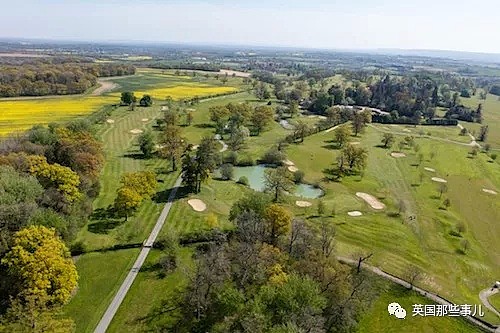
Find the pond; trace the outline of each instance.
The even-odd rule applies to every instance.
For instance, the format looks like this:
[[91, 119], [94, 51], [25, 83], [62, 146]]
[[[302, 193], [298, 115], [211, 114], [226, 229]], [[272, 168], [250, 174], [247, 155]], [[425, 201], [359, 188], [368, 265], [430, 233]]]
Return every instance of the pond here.
[[[264, 191], [265, 186], [264, 181], [264, 172], [267, 167], [263, 165], [255, 165], [257, 166], [241, 167], [234, 167], [234, 172], [233, 179], [236, 181], [243, 176], [247, 177], [249, 181], [249, 187], [257, 191]], [[295, 186], [295, 191], [294, 195], [305, 198], [312, 199], [320, 197], [324, 194], [322, 190], [311, 185], [307, 184], [300, 184]]]

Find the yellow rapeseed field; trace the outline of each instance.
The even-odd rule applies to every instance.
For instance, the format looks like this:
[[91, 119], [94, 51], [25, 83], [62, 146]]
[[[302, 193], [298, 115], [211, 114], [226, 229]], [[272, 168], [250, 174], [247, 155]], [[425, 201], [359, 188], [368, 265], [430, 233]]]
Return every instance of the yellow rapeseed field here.
[[154, 99], [158, 99], [163, 100], [168, 96], [175, 100], [177, 100], [197, 96], [202, 97], [202, 96], [223, 94], [232, 92], [237, 91], [237, 88], [232, 87], [220, 86], [214, 86], [192, 83], [187, 84], [182, 84], [171, 87], [158, 88], [142, 91], [135, 92], [135, 94], [139, 99], [142, 95], [147, 94], [151, 95]]
[[[26, 130], [36, 124], [43, 124], [68, 120], [75, 117], [82, 116], [92, 113], [106, 105], [114, 104], [119, 102], [120, 92], [116, 92], [102, 96], [66, 96], [50, 98], [41, 98], [10, 100], [0, 100], [0, 136], [4, 136], [10, 133], [22, 131]], [[176, 100], [197, 96], [201, 97], [210, 95], [223, 94], [238, 90], [233, 87], [226, 87], [214, 86], [191, 82], [184, 83], [180, 82], [177, 86], [158, 88], [142, 91], [136, 91], [135, 94], [139, 99], [143, 94], [150, 94], [154, 99], [163, 100], [168, 96]]]
[[6, 100], [0, 101], [0, 136], [15, 132], [26, 130], [36, 124], [46, 124], [52, 122], [63, 121], [75, 117], [86, 115], [95, 111], [107, 104], [117, 103], [116, 97], [108, 96], [85, 96], [79, 97], [69, 96], [67, 97], [62, 97], [19, 100]]

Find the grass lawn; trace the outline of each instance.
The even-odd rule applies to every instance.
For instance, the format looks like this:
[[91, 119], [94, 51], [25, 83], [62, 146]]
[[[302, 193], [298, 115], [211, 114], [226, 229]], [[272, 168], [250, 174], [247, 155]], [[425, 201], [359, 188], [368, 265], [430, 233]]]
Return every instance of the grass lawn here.
[[[484, 118], [483, 125], [489, 125], [490, 130], [486, 142], [491, 144], [492, 148], [500, 149], [500, 102], [499, 97], [488, 93], [486, 100], [479, 100], [479, 90], [476, 95], [469, 98], [461, 98], [460, 101], [466, 106], [476, 109], [479, 103], [483, 103], [483, 116]], [[470, 131], [475, 130], [477, 134], [481, 125], [482, 124], [462, 123], [465, 127], [470, 128]]]
[[500, 293], [497, 293], [489, 298], [490, 304], [494, 306], [497, 310], [498, 311], [500, 312]]
[[[337, 225], [337, 248], [340, 254], [348, 255], [361, 251], [374, 252], [371, 263], [401, 277], [410, 263], [417, 265], [426, 273], [421, 285], [457, 302], [479, 303], [478, 292], [495, 281], [500, 273], [500, 254], [492, 250], [498, 242], [499, 236], [496, 224], [500, 217], [500, 204], [496, 196], [482, 192], [483, 188], [500, 189], [500, 170], [497, 164], [489, 162], [485, 154], [480, 154], [474, 159], [468, 158], [469, 147], [422, 138], [417, 140], [425, 159], [421, 167], [411, 166], [419, 162], [412, 150], [404, 150], [408, 157], [398, 159], [390, 157], [389, 150], [375, 147], [379, 144], [381, 134], [372, 128], [367, 128], [366, 133], [360, 137], [351, 139], [369, 150], [368, 167], [363, 177], [357, 176], [347, 177], [340, 183], [325, 180], [325, 171], [332, 166], [338, 151], [331, 149], [330, 141], [334, 133], [320, 133], [307, 138], [303, 144], [289, 146], [288, 155], [297, 167], [305, 172], [307, 181], [320, 184], [325, 190], [324, 201], [329, 211], [334, 207], [337, 215], [331, 221]], [[383, 212], [375, 211], [354, 195], [358, 191], [367, 192], [379, 198], [388, 207]], [[448, 179], [448, 192], [439, 200], [438, 185], [429, 178], [435, 176]], [[386, 213], [395, 212], [398, 201], [403, 201], [406, 208], [401, 217], [390, 217]], [[451, 236], [451, 232], [460, 221], [466, 225], [466, 230], [461, 237]], [[459, 254], [460, 242], [465, 237], [471, 245], [466, 255]], [[351, 210], [361, 210], [364, 215], [359, 218], [348, 217], [345, 213]], [[446, 210], [440, 208], [445, 197], [451, 199], [451, 207]], [[308, 215], [315, 211], [295, 208], [296, 213]], [[436, 173], [421, 170], [424, 166], [436, 169]], [[409, 216], [415, 216], [416, 220], [410, 221]], [[431, 160], [431, 151], [437, 155]], [[422, 184], [419, 178], [422, 171], [423, 175]], [[499, 321], [494, 316], [490, 320]]]
[[[384, 290], [376, 299], [372, 305], [371, 309], [364, 314], [359, 322], [358, 333], [370, 333], [374, 332], [387, 333], [395, 333], [406, 332], [410, 333], [433, 332], [466, 333], [483, 331], [462, 318], [444, 317], [430, 317], [412, 316], [412, 310], [413, 304], [434, 304], [425, 298], [398, 285], [386, 285]], [[406, 310], [407, 314], [406, 318], [401, 320], [389, 315], [387, 305], [393, 302], [397, 302]]]
[[[251, 190], [232, 181], [222, 181], [212, 179], [202, 186], [201, 192], [197, 194], [191, 194], [188, 196], [181, 196], [174, 204], [167, 219], [167, 223], [163, 229], [160, 235], [168, 233], [173, 231], [182, 234], [188, 233], [201, 230], [209, 230], [210, 226], [207, 223], [207, 216], [214, 213], [218, 218], [219, 227], [224, 228], [231, 228], [232, 226], [228, 219], [229, 212], [232, 204]], [[207, 209], [203, 212], [195, 212], [188, 203], [188, 200], [194, 198], [200, 199], [207, 205]]]
[[107, 332], [136, 332], [155, 331], [156, 328], [167, 320], [166, 316], [152, 315], [161, 309], [161, 305], [163, 300], [170, 295], [177, 292], [185, 286], [187, 282], [186, 272], [192, 267], [192, 261], [191, 257], [193, 252], [191, 248], [185, 247], [180, 249], [178, 260], [178, 266], [176, 270], [165, 277], [160, 276], [161, 269], [158, 265], [159, 260], [162, 256], [162, 252], [158, 250], [151, 251], [141, 271], [138, 275], [112, 322]]
[[76, 263], [79, 276], [79, 281], [78, 290], [76, 294], [67, 305], [63, 308], [65, 316], [69, 316], [75, 321], [76, 327], [76, 332], [93, 332], [99, 321], [134, 262], [139, 252], [139, 248], [104, 252], [88, 253], [80, 256]]

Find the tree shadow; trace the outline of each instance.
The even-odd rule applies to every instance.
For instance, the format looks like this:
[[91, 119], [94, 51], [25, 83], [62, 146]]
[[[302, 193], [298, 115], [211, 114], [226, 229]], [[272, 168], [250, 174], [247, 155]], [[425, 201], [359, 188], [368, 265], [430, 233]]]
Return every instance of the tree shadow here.
[[174, 172], [171, 167], [159, 167], [155, 169], [155, 173], [157, 174], [161, 174], [166, 175], [170, 174]]
[[324, 181], [329, 181], [340, 182], [342, 179], [344, 175], [340, 171], [338, 168], [328, 168], [321, 171], [324, 173], [325, 177], [324, 176]]
[[145, 160], [146, 158], [144, 154], [140, 153], [127, 153], [123, 155], [122, 156], [122, 157], [127, 158], [131, 158], [137, 160]]
[[206, 128], [213, 128], [215, 127], [211, 124], [205, 123], [201, 123], [203, 124], [197, 124], [193, 125], [194, 127], [199, 128], [205, 129]]
[[114, 219], [110, 219], [100, 220], [94, 223], [89, 224], [87, 228], [89, 232], [91, 232], [97, 234], [105, 234], [109, 233], [109, 231], [117, 227], [125, 222], [125, 221], [126, 220], [122, 219], [112, 218]]
[[[156, 203], [166, 203], [171, 194], [174, 189], [175, 188], [171, 188], [161, 191], [157, 192], [152, 198], [152, 200]], [[176, 201], [182, 198], [184, 198], [188, 196], [190, 192], [188, 187], [186, 186], [182, 186], [177, 188], [177, 192], [174, 201]]]
[[323, 148], [330, 150], [339, 150], [341, 149], [340, 145], [339, 145], [335, 143], [334, 144], [330, 144], [321, 146]]

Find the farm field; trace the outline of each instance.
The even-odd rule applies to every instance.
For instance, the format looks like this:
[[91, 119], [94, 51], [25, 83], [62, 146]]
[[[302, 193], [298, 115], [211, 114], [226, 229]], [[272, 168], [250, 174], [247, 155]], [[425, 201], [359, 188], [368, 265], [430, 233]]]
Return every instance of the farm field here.
[[241, 85], [241, 78], [228, 78], [228, 82], [224, 85], [212, 77], [208, 78], [201, 76], [195, 78], [188, 76], [177, 76], [169, 72], [154, 70], [147, 70], [139, 69], [135, 76], [119, 77], [110, 79], [116, 86], [111, 92], [106, 92], [101, 96], [94, 96], [90, 93], [86, 95], [59, 96], [38, 98], [6, 99], [0, 99], [0, 137], [12, 133], [26, 130], [36, 124], [47, 124], [51, 122], [64, 122], [74, 118], [86, 116], [108, 105], [119, 103], [120, 91], [134, 91], [139, 98], [144, 94], [151, 94], [153, 98], [163, 100], [168, 96], [175, 100], [187, 98], [226, 94], [236, 92]]

